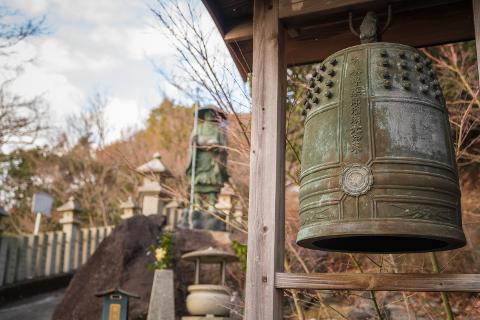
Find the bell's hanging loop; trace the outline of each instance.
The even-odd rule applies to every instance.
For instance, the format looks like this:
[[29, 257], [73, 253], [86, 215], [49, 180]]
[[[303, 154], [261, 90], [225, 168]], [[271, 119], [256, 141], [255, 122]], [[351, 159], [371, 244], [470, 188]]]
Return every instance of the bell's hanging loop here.
[[384, 27], [380, 30], [378, 18], [376, 13], [372, 11], [368, 12], [364, 18], [360, 27], [360, 34], [356, 31], [353, 25], [353, 16], [352, 12], [349, 12], [349, 27], [351, 31], [355, 36], [359, 37], [362, 43], [368, 43], [377, 42], [381, 41], [381, 37], [384, 32], [388, 29], [391, 23], [392, 15], [392, 9], [390, 4], [388, 10], [387, 21]]
[[[321, 250], [382, 253], [423, 252], [454, 249], [464, 246], [466, 242], [462, 228], [459, 183], [446, 105], [430, 60], [415, 48], [400, 44], [377, 42], [391, 19], [391, 7], [387, 24], [379, 33], [378, 20], [374, 13], [368, 12], [361, 25], [359, 34], [362, 44], [344, 49], [328, 57], [311, 75], [304, 104], [305, 122], [300, 183], [300, 228], [296, 242], [303, 247]], [[350, 15], [350, 28], [354, 31]]]

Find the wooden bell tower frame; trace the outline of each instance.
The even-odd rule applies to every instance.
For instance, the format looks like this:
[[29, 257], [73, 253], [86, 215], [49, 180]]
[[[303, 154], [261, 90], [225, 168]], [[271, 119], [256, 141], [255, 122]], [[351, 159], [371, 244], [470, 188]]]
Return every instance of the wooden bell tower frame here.
[[261, 319], [265, 320], [282, 319], [282, 289], [407, 291], [480, 292], [480, 274], [399, 274], [319, 273], [315, 274], [285, 273], [283, 269], [284, 260], [285, 138], [286, 66], [317, 62], [336, 51], [359, 42], [351, 33], [344, 21], [351, 11], [365, 12], [369, 10], [386, 11], [387, 3], [393, 6], [392, 26], [384, 35], [384, 41], [401, 43], [418, 47], [476, 39], [477, 55], [480, 55], [480, 0], [424, 0], [420, 1], [340, 0], [334, 1], [318, 0], [203, 0], [224, 39], [241, 74], [245, 78], [253, 70], [253, 97], [250, 164], [250, 188], [248, 230], [248, 265], [247, 270], [245, 318], [249, 320]]

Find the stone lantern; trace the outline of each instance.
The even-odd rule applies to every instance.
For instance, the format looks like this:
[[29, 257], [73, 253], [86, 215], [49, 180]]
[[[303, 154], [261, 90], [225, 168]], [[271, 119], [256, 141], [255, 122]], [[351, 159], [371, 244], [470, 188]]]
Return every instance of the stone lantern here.
[[[194, 284], [188, 287], [188, 295], [186, 301], [187, 309], [191, 316], [182, 317], [182, 320], [218, 319], [229, 319], [231, 295], [230, 291], [226, 285], [226, 264], [230, 262], [238, 262], [238, 257], [233, 254], [209, 247], [203, 250], [194, 251], [183, 255], [182, 259], [186, 261], [190, 261], [195, 263], [195, 280]], [[200, 284], [200, 264], [220, 264], [221, 277], [220, 284]]]
[[158, 153], [154, 153], [153, 159], [137, 168], [136, 171], [143, 176], [143, 184], [139, 189], [139, 195], [141, 200], [142, 212], [143, 215], [163, 214], [163, 208], [166, 201], [171, 198], [161, 185], [162, 180], [171, 175], [169, 171], [165, 166], [161, 160], [161, 155]]
[[102, 320], [127, 320], [128, 316], [128, 308], [129, 298], [141, 298], [137, 295], [118, 288], [113, 288], [100, 292], [96, 293], [95, 296], [103, 298], [103, 305]]
[[226, 231], [231, 231], [231, 221], [233, 212], [234, 194], [233, 189], [226, 183], [221, 190], [219, 195], [218, 200], [215, 206], [220, 216], [225, 219], [225, 227]]
[[121, 217], [124, 220], [132, 217], [137, 214], [138, 208], [137, 204], [136, 203], [132, 198], [131, 196], [129, 197], [128, 197], [127, 201], [121, 203], [119, 208], [123, 210]]
[[62, 214], [61, 220], [59, 221], [62, 226], [62, 230], [65, 235], [65, 244], [63, 270], [65, 272], [70, 272], [75, 269], [75, 267], [79, 265], [79, 253], [80, 244], [78, 240], [81, 238], [80, 221], [78, 215], [82, 211], [79, 204], [72, 195], [65, 204], [57, 208], [57, 212]]
[[183, 207], [180, 203], [174, 200], [168, 203], [165, 207], [164, 211], [166, 216], [166, 225], [165, 229], [170, 231], [175, 230], [178, 223], [182, 215]]

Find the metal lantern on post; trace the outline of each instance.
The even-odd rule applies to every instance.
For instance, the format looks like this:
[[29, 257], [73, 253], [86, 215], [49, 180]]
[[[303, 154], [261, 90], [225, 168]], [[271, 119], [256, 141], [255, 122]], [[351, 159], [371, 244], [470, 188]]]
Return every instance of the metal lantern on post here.
[[[183, 255], [182, 259], [186, 261], [190, 261], [195, 263], [195, 283], [187, 288], [189, 293], [186, 300], [187, 309], [193, 317], [182, 317], [183, 320], [203, 319], [204, 318], [225, 319], [229, 317], [229, 307], [231, 296], [230, 292], [226, 284], [226, 264], [232, 262], [238, 262], [238, 257], [233, 254], [229, 253], [210, 247], [204, 250], [194, 251]], [[216, 284], [200, 284], [200, 264], [219, 264], [221, 271], [221, 281], [220, 285]]]
[[103, 305], [102, 320], [127, 320], [128, 310], [128, 303], [130, 297], [135, 298], [141, 298], [137, 295], [118, 288], [113, 288], [98, 293], [94, 295], [98, 297], [103, 297]]
[[328, 57], [311, 75], [305, 102], [305, 130], [303, 143], [300, 194], [300, 229], [297, 240], [298, 245], [313, 249], [354, 252], [391, 253], [400, 252], [424, 252], [460, 248], [466, 243], [462, 228], [460, 204], [460, 191], [446, 104], [431, 61], [415, 48], [395, 43], [378, 42], [380, 35], [376, 15], [369, 11], [360, 27], [360, 37], [362, 44], [344, 49]]

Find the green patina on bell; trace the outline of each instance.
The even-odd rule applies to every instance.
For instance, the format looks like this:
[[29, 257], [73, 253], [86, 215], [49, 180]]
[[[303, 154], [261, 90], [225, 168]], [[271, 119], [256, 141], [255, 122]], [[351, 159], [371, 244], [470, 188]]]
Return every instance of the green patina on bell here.
[[462, 228], [458, 176], [446, 105], [437, 79], [429, 60], [415, 48], [399, 44], [377, 42], [376, 16], [369, 12], [360, 27], [362, 44], [339, 51], [328, 58], [311, 76], [305, 104], [306, 115], [302, 157], [300, 196], [300, 229], [297, 239], [298, 245], [312, 249], [351, 252], [389, 253], [404, 252], [424, 252], [460, 248], [466, 243]]

